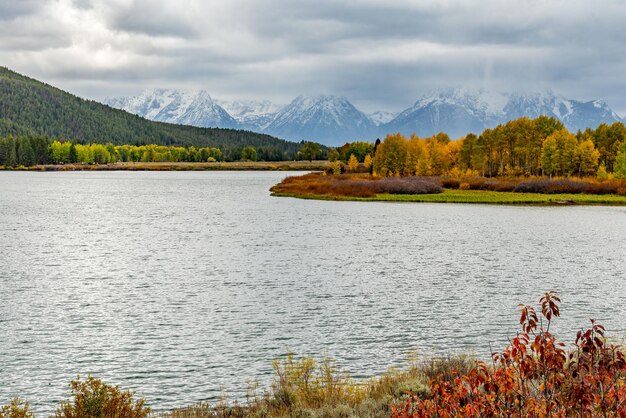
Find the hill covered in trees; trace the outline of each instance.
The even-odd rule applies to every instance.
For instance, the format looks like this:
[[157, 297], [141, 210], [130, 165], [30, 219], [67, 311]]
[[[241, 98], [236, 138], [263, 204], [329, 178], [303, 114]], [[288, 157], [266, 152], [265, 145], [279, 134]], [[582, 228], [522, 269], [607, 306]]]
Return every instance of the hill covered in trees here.
[[85, 100], [56, 88], [12, 71], [0, 66], [0, 136], [46, 136], [81, 143], [109, 143], [117, 145], [126, 144], [144, 145], [149, 144], [220, 148], [227, 159], [238, 159], [242, 148], [250, 146], [255, 148], [259, 159], [268, 160], [280, 160], [293, 158], [302, 144], [279, 139], [269, 135], [240, 130], [213, 128], [201, 128], [150, 121], [135, 115], [89, 100]]

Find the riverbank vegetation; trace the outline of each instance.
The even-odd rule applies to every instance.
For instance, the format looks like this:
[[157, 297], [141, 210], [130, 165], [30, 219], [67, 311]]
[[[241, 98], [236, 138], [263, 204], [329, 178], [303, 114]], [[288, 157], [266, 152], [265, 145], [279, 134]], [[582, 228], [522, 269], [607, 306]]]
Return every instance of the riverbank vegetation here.
[[271, 188], [271, 192], [276, 196], [329, 200], [399, 201], [406, 202], [461, 203], [516, 204], [603, 204], [626, 205], [626, 180], [616, 179], [601, 181], [594, 179], [554, 178], [500, 178], [435, 176], [425, 177], [408, 176], [404, 177], [377, 177], [364, 173], [351, 173], [334, 175], [329, 173], [311, 173], [300, 176], [290, 176]]
[[[333, 168], [321, 174], [286, 179], [271, 189], [275, 195], [307, 198], [340, 199], [485, 203], [595, 203], [626, 204], [626, 141], [626, 128], [621, 122], [610, 125], [601, 124], [597, 129], [571, 134], [555, 119], [542, 116], [535, 119], [521, 118], [485, 131], [478, 137], [472, 134], [453, 142], [444, 132], [428, 138], [420, 138], [414, 135], [408, 138], [400, 134], [392, 134], [374, 144], [356, 142], [327, 152]], [[432, 192], [422, 188], [414, 192], [406, 188], [385, 189], [386, 181], [390, 184], [430, 184]], [[440, 192], [439, 197], [426, 195]]]
[[[552, 334], [553, 323], [560, 315], [560, 300], [554, 292], [549, 292], [540, 298], [538, 309], [520, 304], [520, 329], [502, 351], [494, 352], [489, 363], [464, 355], [438, 359], [419, 360], [416, 356], [411, 358], [407, 367], [402, 370], [392, 369], [381, 376], [364, 381], [355, 381], [328, 358], [318, 361], [309, 357], [295, 358], [292, 354], [273, 362], [274, 377], [269, 387], [259, 393], [258, 385], [251, 385], [245, 404], [197, 404], [169, 412], [151, 412], [145, 400], [115, 386], [108, 385], [92, 377], [82, 380], [78, 378], [70, 383], [71, 398], [58, 406], [53, 418], [157, 417], [170, 418], [234, 417], [311, 417], [390, 417], [394, 418], [423, 417], [609, 417], [622, 418], [626, 416], [626, 346], [609, 342], [603, 326], [592, 320], [589, 328], [578, 332], [570, 349]], [[0, 418], [28, 418], [33, 416], [27, 402], [16, 398], [0, 409]]]
[[318, 160], [326, 157], [324, 150], [314, 143], [304, 143], [296, 153], [287, 155], [271, 148], [246, 146], [239, 148], [229, 148], [224, 151], [220, 148], [210, 147], [147, 145], [120, 145], [92, 143], [84, 144], [68, 141], [53, 140], [44, 136], [10, 137], [0, 138], [0, 166], [10, 168], [73, 164], [78, 165], [103, 165], [121, 163], [149, 163], [142, 169], [148, 169], [150, 163], [195, 163], [243, 161], [248, 162], [274, 162], [290, 160]]

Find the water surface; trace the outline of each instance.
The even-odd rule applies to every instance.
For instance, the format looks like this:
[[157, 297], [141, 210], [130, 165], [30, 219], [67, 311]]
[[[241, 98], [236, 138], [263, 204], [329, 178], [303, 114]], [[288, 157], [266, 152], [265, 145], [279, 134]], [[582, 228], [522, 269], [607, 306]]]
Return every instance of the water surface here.
[[268, 188], [288, 174], [276, 172], [75, 172], [41, 173], [0, 172], [0, 404], [17, 395], [29, 400], [39, 416], [53, 411], [56, 402], [67, 397], [67, 383], [78, 374], [91, 374], [140, 392], [156, 410], [227, 396], [242, 398], [249, 378], [269, 381], [272, 358], [290, 352], [333, 356], [357, 378], [383, 372], [389, 365], [402, 365], [409, 351], [433, 354], [472, 350], [484, 356], [516, 331], [516, 303], [533, 303], [544, 290], [558, 289], [564, 301], [556, 331], [569, 339], [590, 318], [600, 319], [613, 333], [626, 330], [626, 207], [526, 207], [442, 204], [331, 202], [269, 197]]

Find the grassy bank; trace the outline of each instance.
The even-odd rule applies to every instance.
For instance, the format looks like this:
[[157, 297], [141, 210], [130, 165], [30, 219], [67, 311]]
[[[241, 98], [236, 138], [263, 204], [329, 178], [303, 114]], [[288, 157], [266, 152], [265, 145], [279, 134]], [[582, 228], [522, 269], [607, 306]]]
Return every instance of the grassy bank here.
[[[274, 196], [324, 200], [371, 201], [442, 203], [471, 203], [519, 205], [566, 205], [570, 204], [589, 205], [626, 205], [626, 196], [615, 194], [601, 184], [595, 187], [605, 194], [577, 193], [539, 193], [504, 191], [498, 191], [505, 187], [509, 190], [519, 186], [524, 187], [529, 183], [533, 186], [536, 182], [543, 186], [545, 182], [552, 182], [563, 188], [563, 180], [537, 180], [525, 183], [519, 181], [515, 183], [512, 179], [496, 180], [481, 179], [472, 183], [454, 181], [447, 178], [426, 178], [440, 188], [434, 192], [413, 193], [398, 187], [389, 192], [378, 192], [385, 189], [379, 185], [380, 180], [361, 174], [336, 176], [313, 173], [302, 176], [289, 177], [270, 189]], [[481, 189], [457, 188], [461, 183], [470, 186], [482, 187]], [[578, 182], [570, 181], [574, 186], [566, 183], [567, 187], [580, 189]], [[621, 190], [619, 184], [614, 190]], [[490, 186], [497, 190], [489, 190]]]
[[[289, 161], [267, 162], [208, 162], [204, 163], [194, 162], [123, 162], [108, 164], [71, 164], [49, 165], [38, 165], [30, 167], [18, 167], [10, 170], [25, 171], [316, 171], [328, 169], [331, 165], [326, 161]], [[0, 170], [6, 169], [0, 165]]]
[[274, 196], [321, 200], [358, 201], [410, 202], [433, 203], [475, 203], [479, 204], [526, 205], [626, 205], [626, 198], [618, 195], [561, 194], [551, 194], [500, 192], [473, 190], [455, 190], [446, 189], [440, 194], [381, 194], [371, 197], [361, 197], [305, 194], [301, 195], [285, 192], [273, 192]]

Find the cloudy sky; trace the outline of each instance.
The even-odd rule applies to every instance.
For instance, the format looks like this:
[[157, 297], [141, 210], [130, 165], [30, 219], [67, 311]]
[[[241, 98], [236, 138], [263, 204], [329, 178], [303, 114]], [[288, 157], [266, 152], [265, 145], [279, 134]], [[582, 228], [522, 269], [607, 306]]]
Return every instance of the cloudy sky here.
[[343, 94], [364, 110], [402, 110], [430, 89], [462, 86], [501, 91], [535, 91], [549, 87], [567, 97], [582, 100], [604, 98], [621, 116], [626, 115], [626, 0], [522, 0], [518, 1], [474, 0], [147, 0], [0, 0], [0, 64], [87, 98], [100, 99], [109, 96], [135, 94], [150, 87], [205, 89], [218, 99], [268, 99], [285, 103], [298, 94]]

